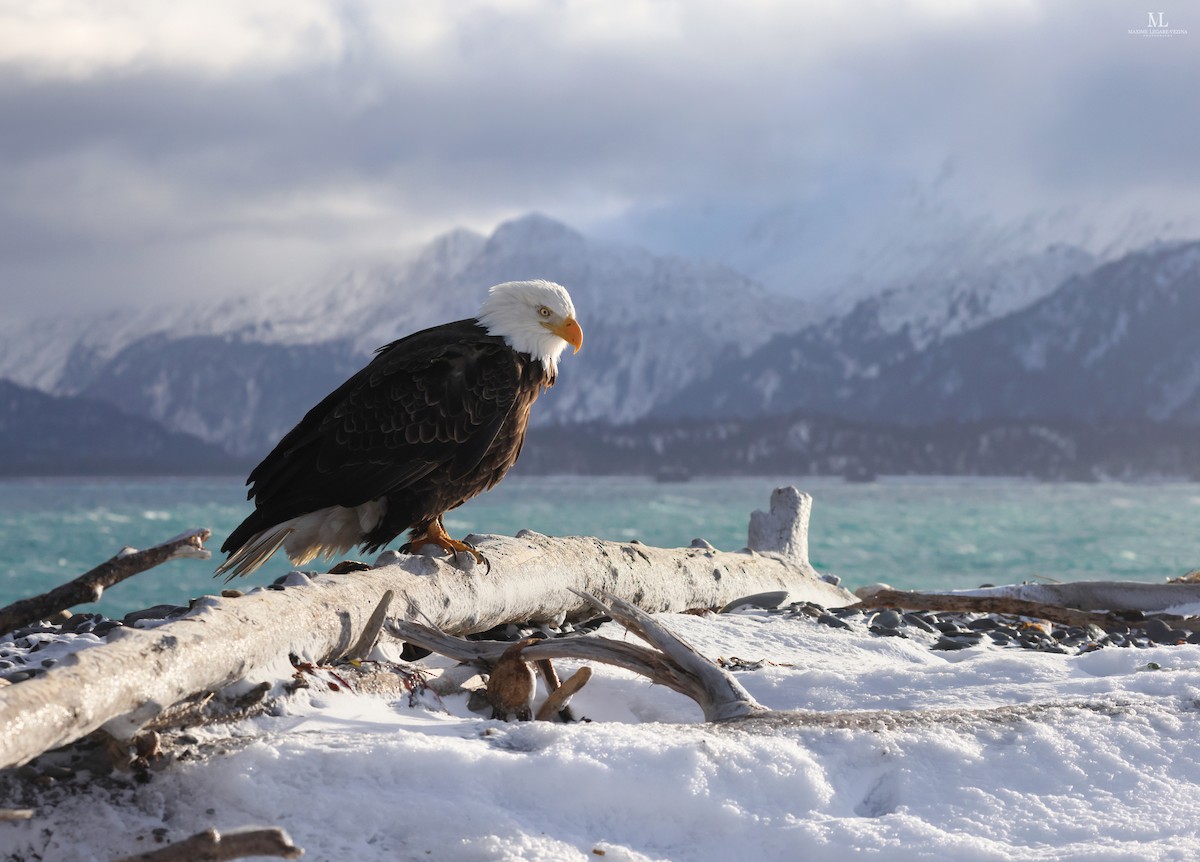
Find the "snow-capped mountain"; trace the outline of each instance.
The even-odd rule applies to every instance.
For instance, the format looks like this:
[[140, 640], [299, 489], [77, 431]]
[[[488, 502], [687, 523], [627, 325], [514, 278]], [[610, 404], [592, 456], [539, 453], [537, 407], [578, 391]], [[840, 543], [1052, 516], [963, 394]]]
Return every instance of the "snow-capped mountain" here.
[[1072, 247], [1053, 246], [1040, 253], [981, 268], [975, 274], [906, 283], [859, 301], [849, 311], [776, 338], [750, 356], [727, 363], [710, 379], [682, 392], [660, 410], [663, 416], [718, 416], [771, 414], [807, 409], [838, 415], [862, 415], [855, 407], [861, 381], [890, 377], [891, 369], [946, 340], [971, 333], [1050, 294], [1070, 278], [1091, 269], [1096, 263], [1090, 255]]
[[871, 410], [911, 424], [951, 417], [961, 419], [1069, 417], [1091, 421], [1111, 421], [1136, 418], [1194, 424], [1200, 421], [1200, 302], [1200, 242], [1159, 245], [1129, 255], [1069, 281], [1043, 300], [967, 335], [949, 339], [898, 365], [889, 379], [875, 379], [862, 393], [862, 403]]
[[595, 229], [618, 238], [634, 237], [652, 249], [723, 263], [775, 291], [804, 297], [842, 316], [857, 302], [900, 285], [933, 283], [962, 276], [969, 278], [987, 268], [1001, 266], [1052, 245], [1073, 246], [1108, 261], [1163, 239], [1188, 239], [1200, 235], [1200, 216], [1144, 203], [1114, 207], [1098, 201], [1090, 205], [1054, 200], [1037, 204], [1028, 199], [1019, 205], [978, 185], [951, 159], [919, 176], [878, 166], [874, 171], [830, 172], [815, 175], [774, 203], [686, 202], [640, 209], [596, 224]]
[[804, 303], [776, 296], [727, 268], [654, 255], [630, 246], [592, 241], [552, 219], [531, 215], [503, 224], [488, 238], [460, 230], [440, 238], [403, 265], [350, 270], [307, 290], [290, 293], [263, 293], [207, 307], [155, 308], [76, 319], [61, 318], [11, 325], [0, 336], [0, 376], [60, 394], [88, 394], [245, 455], [263, 453], [318, 400], [366, 362], [374, 349], [416, 329], [473, 315], [491, 284], [526, 278], [547, 278], [569, 285], [585, 331], [586, 349], [563, 363], [560, 385], [539, 406], [538, 421], [632, 421], [686, 386], [707, 375], [721, 358], [746, 355], [776, 334], [798, 328], [811, 319]]
[[1200, 325], [1200, 243], [1153, 246], [1104, 265], [1074, 247], [1060, 246], [965, 273], [907, 282], [860, 301], [846, 313], [821, 319], [813, 308], [776, 294], [725, 267], [652, 254], [637, 247], [593, 240], [552, 219], [534, 215], [503, 224], [487, 237], [461, 230], [445, 235], [402, 264], [352, 268], [297, 292], [266, 292], [225, 302], [0, 325], [0, 376], [52, 392], [98, 398], [249, 457], [262, 454], [316, 402], [369, 360], [372, 350], [418, 328], [474, 314], [488, 285], [514, 279], [549, 278], [570, 287], [585, 333], [585, 349], [563, 361], [560, 385], [540, 403], [534, 417], [543, 425], [589, 422], [621, 425], [642, 419], [739, 418], [807, 411], [888, 425], [970, 420], [1043, 419], [1143, 419], [1200, 422], [1200, 351], [1192, 334]]
[[[848, 315], [825, 326], [778, 338], [706, 383], [704, 400], [695, 388], [684, 392], [666, 408], [674, 413], [716, 416], [780, 413], [799, 408], [860, 420], [918, 425], [947, 420], [1034, 419], [1200, 421], [1200, 345], [1194, 334], [1200, 327], [1200, 242], [1154, 246], [1069, 278], [1031, 304], [963, 330], [961, 314], [942, 315], [943, 327], [927, 328], [927, 318], [881, 315], [888, 296], [862, 302]], [[1052, 273], [1063, 274], [1088, 262], [1059, 250], [1051, 250]]]
[[529, 216], [500, 226], [477, 257], [454, 280], [459, 289], [473, 289], [510, 279], [545, 277], [568, 285], [585, 331], [585, 349], [562, 364], [562, 383], [539, 409], [544, 421], [569, 422], [596, 420], [624, 423], [645, 415], [686, 386], [707, 377], [723, 359], [745, 356], [777, 334], [798, 329], [813, 318], [810, 308], [798, 300], [777, 296], [726, 267], [654, 255], [639, 248], [590, 240], [562, 224], [540, 216]]
[[[90, 387], [93, 376], [129, 346], [149, 338], [172, 340], [191, 337], [226, 336], [261, 345], [306, 345], [337, 341], [354, 344], [363, 355], [403, 333], [447, 319], [467, 297], [452, 296], [440, 288], [477, 254], [486, 241], [482, 235], [459, 229], [440, 237], [403, 264], [348, 268], [328, 275], [301, 289], [267, 291], [228, 299], [215, 304], [195, 303], [112, 310], [92, 315], [61, 314], [32, 321], [17, 320], [0, 322], [0, 377], [55, 393], [74, 394]], [[423, 302], [413, 302], [409, 294], [424, 295]]]

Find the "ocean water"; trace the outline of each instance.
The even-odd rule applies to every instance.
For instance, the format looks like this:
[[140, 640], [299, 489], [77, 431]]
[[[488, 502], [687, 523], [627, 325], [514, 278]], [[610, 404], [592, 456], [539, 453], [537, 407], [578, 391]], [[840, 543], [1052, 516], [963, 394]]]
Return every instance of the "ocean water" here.
[[[458, 538], [470, 532], [512, 534], [525, 527], [553, 535], [591, 535], [663, 546], [682, 546], [699, 536], [728, 551], [744, 547], [750, 511], [767, 507], [772, 488], [790, 483], [815, 496], [810, 535], [810, 557], [818, 570], [838, 574], [850, 588], [881, 580], [906, 589], [949, 589], [1043, 578], [1061, 581], [1102, 578], [1159, 581], [1200, 567], [1200, 484], [1052, 484], [1003, 479], [887, 478], [868, 484], [847, 484], [838, 479], [803, 477], [702, 479], [666, 485], [642, 478], [512, 476], [494, 490], [446, 516], [447, 527]], [[124, 546], [147, 547], [193, 527], [211, 528], [213, 551], [249, 510], [241, 478], [93, 479], [31, 479], [0, 481], [0, 605], [50, 589], [108, 559]], [[181, 560], [150, 570], [110, 589], [99, 604], [77, 608], [116, 615], [158, 603], [186, 604], [189, 598], [218, 590], [224, 584], [212, 578], [213, 562]], [[266, 584], [291, 568], [284, 559], [276, 559], [236, 587]]]

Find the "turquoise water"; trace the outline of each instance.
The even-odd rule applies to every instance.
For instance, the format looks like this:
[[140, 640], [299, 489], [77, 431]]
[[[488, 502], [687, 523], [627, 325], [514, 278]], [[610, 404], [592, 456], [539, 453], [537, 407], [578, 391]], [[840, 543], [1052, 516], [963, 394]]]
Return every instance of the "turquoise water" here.
[[[471, 532], [513, 533], [526, 527], [557, 536], [581, 534], [679, 547], [699, 536], [728, 551], [744, 547], [749, 512], [767, 506], [771, 489], [791, 483], [815, 496], [810, 538], [811, 560], [819, 570], [838, 574], [850, 588], [879, 580], [910, 589], [964, 588], [1043, 577], [1063, 581], [1105, 577], [1157, 581], [1200, 567], [1200, 484], [1052, 484], [986, 479], [886, 479], [867, 485], [807, 477], [708, 479], [664, 485], [642, 478], [512, 477], [486, 495], [449, 514], [446, 525], [456, 537]], [[0, 481], [0, 605], [48, 589], [102, 563], [125, 545], [145, 547], [197, 526], [211, 528], [213, 550], [249, 510], [240, 478], [120, 480], [66, 479]], [[169, 563], [111, 588], [96, 608], [111, 615], [159, 603], [181, 603], [222, 586], [210, 576], [215, 563], [187, 560]], [[290, 567], [278, 558], [236, 586], [268, 583]]]

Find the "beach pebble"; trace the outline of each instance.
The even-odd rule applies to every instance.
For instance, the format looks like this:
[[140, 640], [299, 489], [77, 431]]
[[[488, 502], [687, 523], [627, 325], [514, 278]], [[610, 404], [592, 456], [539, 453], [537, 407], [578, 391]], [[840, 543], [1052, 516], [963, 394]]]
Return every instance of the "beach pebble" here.
[[186, 613], [188, 608], [170, 604], [161, 604], [126, 614], [122, 621], [124, 625], [131, 626], [142, 620], [159, 620]]
[[968, 648], [975, 645], [978, 641], [965, 638], [960, 638], [943, 635], [930, 649], [942, 651], [954, 651]]
[[91, 633], [101, 638], [105, 636], [115, 629], [123, 628], [123, 623], [115, 620], [105, 620], [96, 625]]
[[785, 601], [788, 595], [786, 591], [771, 591], [738, 598], [724, 606], [719, 612], [723, 614], [747, 608], [756, 608], [770, 610], [777, 608]]
[[1161, 644], [1175, 644], [1187, 641], [1188, 633], [1180, 630], [1174, 629], [1166, 622], [1160, 618], [1154, 617], [1147, 620], [1143, 627], [1146, 636], [1150, 641]]
[[977, 631], [986, 631], [995, 629], [1000, 624], [994, 617], [986, 616], [971, 621], [967, 624], [967, 628]]
[[934, 633], [938, 631], [931, 621], [924, 615], [918, 612], [908, 612], [903, 615], [904, 622], [922, 631], [929, 633]]

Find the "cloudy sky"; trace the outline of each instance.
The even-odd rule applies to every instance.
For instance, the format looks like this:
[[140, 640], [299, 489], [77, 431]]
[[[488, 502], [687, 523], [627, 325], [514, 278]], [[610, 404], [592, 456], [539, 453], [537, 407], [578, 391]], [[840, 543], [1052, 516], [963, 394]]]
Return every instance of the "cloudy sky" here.
[[391, 257], [455, 225], [486, 231], [505, 218], [536, 209], [592, 232], [691, 255], [731, 249], [773, 213], [829, 214], [827, 233], [865, 232], [870, 215], [918, 195], [955, 218], [1018, 219], [1029, 213], [1053, 214], [1081, 240], [1103, 244], [1132, 223], [1157, 236], [1193, 219], [1200, 182], [1200, 115], [1194, 91], [1200, 76], [1200, 6], [1154, 0], [1155, 20], [1187, 34], [1141, 37], [1151, 12], [1142, 0], [870, 0], [843, 2], [660, 0], [540, 0], [432, 2], [325, 0], [0, 0], [0, 316], [186, 296], [199, 297], [312, 280], [342, 262]]

